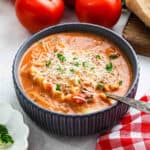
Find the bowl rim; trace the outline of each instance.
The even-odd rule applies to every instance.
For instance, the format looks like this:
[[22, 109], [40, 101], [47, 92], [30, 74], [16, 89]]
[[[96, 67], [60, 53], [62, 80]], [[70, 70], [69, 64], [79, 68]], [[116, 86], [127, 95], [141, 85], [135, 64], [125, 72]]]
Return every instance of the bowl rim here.
[[[21, 58], [18, 63], [18, 61], [16, 61], [20, 58], [20, 54], [23, 49], [28, 43], [39, 35], [50, 30], [52, 30], [56, 28], [60, 28], [60, 27], [73, 25], [76, 26], [91, 26], [95, 28], [99, 28], [99, 30], [103, 30], [115, 36], [121, 40], [122, 40], [123, 43], [127, 45], [127, 46], [131, 52], [133, 56], [133, 58], [135, 62], [136, 67], [135, 70], [135, 77], [134, 77], [131, 85], [129, 89], [125, 95], [124, 95], [125, 97], [129, 95], [134, 89], [138, 81], [139, 75], [139, 67], [136, 53], [135, 52], [131, 45], [129, 44], [127, 40], [126, 40], [120, 35], [114, 31], [105, 27], [93, 24], [87, 23], [83, 23], [73, 22], [71, 23], [64, 23], [52, 26], [51, 26], [40, 31], [34, 34], [26, 40], [23, 43], [18, 50], [15, 56], [13, 63], [12, 69], [13, 79], [19, 90], [25, 99], [31, 104], [38, 108], [38, 109], [47, 113], [51, 113], [52, 115], [56, 115], [68, 117], [87, 117], [101, 113], [105, 113], [104, 112], [109, 110], [117, 106], [117, 105], [122, 102], [117, 102], [112, 105], [100, 110], [92, 112], [85, 114], [65, 114], [57, 112], [52, 111], [44, 108], [33, 101], [26, 95], [21, 85], [19, 78], [18, 72], [18, 68]], [[27, 51], [25, 50], [23, 54]]]

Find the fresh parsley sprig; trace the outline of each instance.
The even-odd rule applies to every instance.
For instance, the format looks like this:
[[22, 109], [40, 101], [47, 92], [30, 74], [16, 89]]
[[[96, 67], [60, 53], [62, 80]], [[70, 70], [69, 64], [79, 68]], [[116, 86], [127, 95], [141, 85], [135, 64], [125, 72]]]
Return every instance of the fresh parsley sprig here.
[[13, 138], [9, 135], [7, 128], [3, 125], [0, 124], [0, 150], [2, 148], [3, 149], [11, 146], [14, 142]]

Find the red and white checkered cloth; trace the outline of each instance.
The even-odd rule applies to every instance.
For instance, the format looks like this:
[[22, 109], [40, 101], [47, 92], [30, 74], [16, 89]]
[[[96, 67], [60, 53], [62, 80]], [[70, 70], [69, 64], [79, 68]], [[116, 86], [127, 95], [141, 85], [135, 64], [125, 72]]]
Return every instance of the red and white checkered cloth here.
[[[138, 111], [132, 108], [130, 108], [130, 109], [123, 119], [122, 119], [120, 123], [111, 129], [111, 130], [104, 133], [98, 138], [96, 145], [96, 150], [150, 150], [150, 114]], [[143, 101], [149, 101], [150, 103], [150, 96], [144, 96], [140, 99]]]

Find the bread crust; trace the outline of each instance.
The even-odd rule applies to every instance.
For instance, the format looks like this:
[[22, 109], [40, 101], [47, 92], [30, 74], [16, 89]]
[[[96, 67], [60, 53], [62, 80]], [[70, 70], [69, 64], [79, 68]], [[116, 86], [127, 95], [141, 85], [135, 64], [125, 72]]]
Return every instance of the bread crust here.
[[146, 26], [150, 27], [150, 0], [126, 0], [126, 4], [129, 9], [130, 10], [136, 15], [144, 22]]

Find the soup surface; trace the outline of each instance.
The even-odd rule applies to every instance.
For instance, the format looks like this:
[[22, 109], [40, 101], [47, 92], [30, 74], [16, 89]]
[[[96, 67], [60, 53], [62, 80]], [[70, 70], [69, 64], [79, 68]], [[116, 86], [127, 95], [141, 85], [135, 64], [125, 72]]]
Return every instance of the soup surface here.
[[125, 57], [121, 52], [118, 47], [108, 40], [102, 37], [88, 33], [69, 32], [71, 33], [62, 33], [54, 34], [42, 39], [34, 44], [30, 47], [28, 49], [22, 58], [19, 68], [19, 74], [21, 83], [24, 90], [28, 97], [39, 105], [49, 110], [62, 113], [69, 114], [83, 114], [92, 112], [100, 110], [112, 105], [115, 101], [105, 98], [104, 92], [108, 92], [116, 94], [121, 96], [125, 94], [128, 90], [130, 86], [132, 79], [132, 74], [130, 66], [127, 59]]

